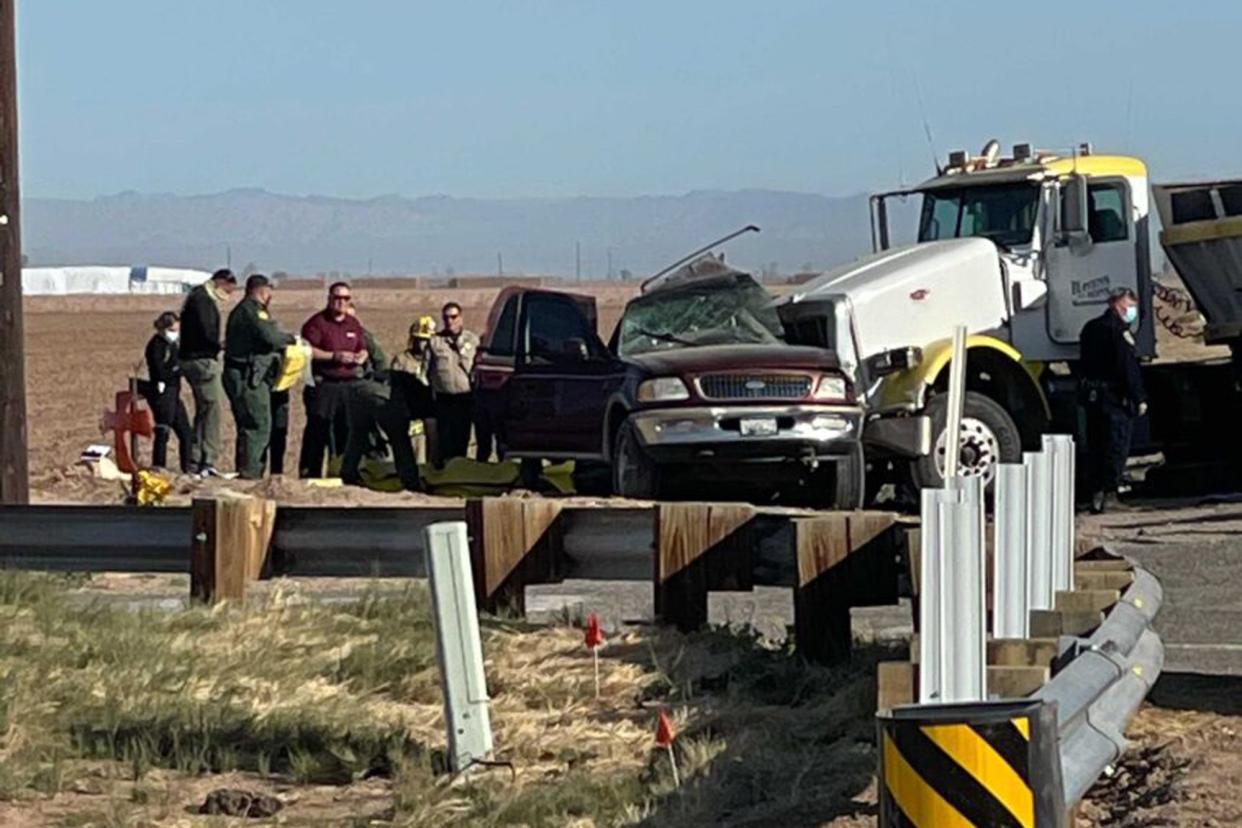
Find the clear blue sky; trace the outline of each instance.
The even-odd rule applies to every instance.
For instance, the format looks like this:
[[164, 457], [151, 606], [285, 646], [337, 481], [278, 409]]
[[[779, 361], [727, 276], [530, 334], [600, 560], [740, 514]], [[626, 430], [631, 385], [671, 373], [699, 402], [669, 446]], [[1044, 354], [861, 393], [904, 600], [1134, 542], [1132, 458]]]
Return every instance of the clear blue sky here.
[[125, 190], [190, 194], [253, 186], [293, 194], [510, 196], [623, 195], [757, 187], [843, 194], [875, 189], [927, 176], [931, 162], [922, 121], [925, 112], [941, 154], [959, 146], [976, 150], [990, 137], [1057, 147], [1091, 139], [1098, 148], [1131, 151], [1147, 157], [1156, 179], [1242, 172], [1241, 2], [833, 2], [829, 0], [630, 2], [425, 2], [313, 0], [22, 0], [18, 6], [23, 189], [30, 196], [88, 197]]

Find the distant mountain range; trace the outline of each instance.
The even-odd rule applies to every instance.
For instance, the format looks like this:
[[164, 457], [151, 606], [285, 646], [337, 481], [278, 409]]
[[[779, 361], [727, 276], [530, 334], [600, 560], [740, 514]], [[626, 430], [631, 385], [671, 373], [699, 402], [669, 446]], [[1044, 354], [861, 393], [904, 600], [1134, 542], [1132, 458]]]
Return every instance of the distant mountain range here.
[[250, 188], [200, 196], [124, 193], [87, 200], [27, 198], [23, 205], [24, 252], [30, 265], [105, 264], [145, 264], [215, 269], [230, 257], [235, 270], [252, 263], [261, 270], [308, 274], [496, 273], [499, 253], [506, 273], [574, 275], [576, 244], [580, 246], [582, 276], [604, 278], [611, 262], [614, 275], [625, 269], [638, 276], [653, 272], [694, 249], [750, 222], [763, 229], [725, 248], [730, 261], [757, 271], [773, 267], [786, 274], [833, 265], [869, 250], [870, 238], [866, 196], [828, 197], [812, 194], [758, 190], [692, 192], [684, 195], [617, 198], [480, 199], [439, 196], [412, 198], [388, 196], [365, 200], [281, 195]]

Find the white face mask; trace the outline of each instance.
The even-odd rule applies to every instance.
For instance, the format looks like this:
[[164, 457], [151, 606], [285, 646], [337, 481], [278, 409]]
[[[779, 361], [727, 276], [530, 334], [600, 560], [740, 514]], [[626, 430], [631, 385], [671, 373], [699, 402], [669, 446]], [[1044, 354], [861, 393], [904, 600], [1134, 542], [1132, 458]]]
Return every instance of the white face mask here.
[[166, 330], [162, 333], [168, 342], [174, 343], [178, 342], [179, 338], [179, 331], [171, 330]]

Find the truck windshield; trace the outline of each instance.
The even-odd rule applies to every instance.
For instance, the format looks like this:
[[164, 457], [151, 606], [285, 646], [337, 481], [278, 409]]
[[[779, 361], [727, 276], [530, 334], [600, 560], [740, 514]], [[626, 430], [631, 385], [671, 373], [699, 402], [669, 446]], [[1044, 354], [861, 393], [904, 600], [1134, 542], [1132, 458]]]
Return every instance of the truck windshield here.
[[621, 356], [628, 356], [666, 349], [725, 344], [771, 344], [780, 342], [781, 324], [770, 295], [747, 275], [724, 283], [716, 278], [703, 284], [658, 291], [633, 300], [627, 305], [619, 326], [617, 351]]
[[919, 242], [974, 236], [986, 237], [1006, 248], [1030, 243], [1037, 216], [1039, 188], [1029, 182], [1018, 183], [933, 190], [925, 192], [919, 229]]

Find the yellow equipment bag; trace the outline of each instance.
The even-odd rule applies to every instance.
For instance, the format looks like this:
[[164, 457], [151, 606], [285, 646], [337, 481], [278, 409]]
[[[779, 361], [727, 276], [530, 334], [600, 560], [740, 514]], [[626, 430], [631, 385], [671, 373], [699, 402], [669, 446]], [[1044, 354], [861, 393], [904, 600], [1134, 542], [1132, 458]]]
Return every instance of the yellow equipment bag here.
[[281, 367], [281, 373], [273, 387], [275, 391], [285, 391], [291, 389], [300, 379], [305, 380], [310, 374], [312, 355], [311, 347], [305, 343], [290, 345], [286, 347]]

